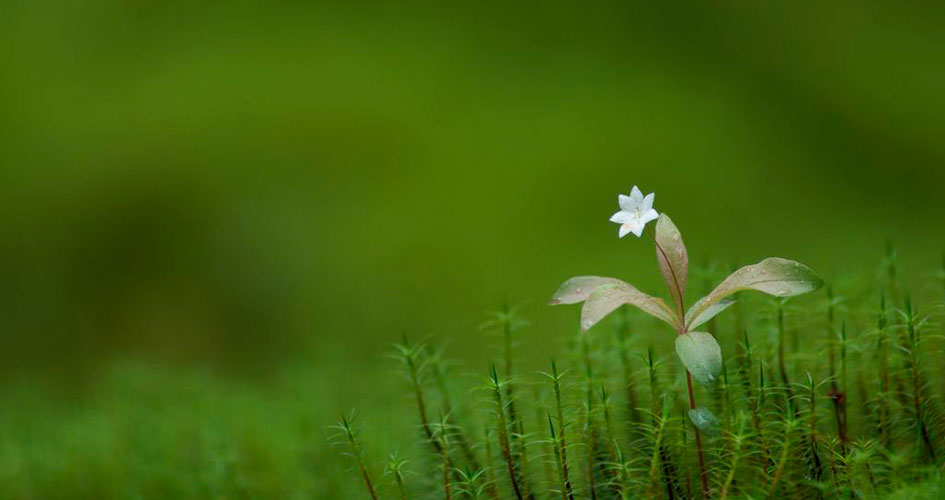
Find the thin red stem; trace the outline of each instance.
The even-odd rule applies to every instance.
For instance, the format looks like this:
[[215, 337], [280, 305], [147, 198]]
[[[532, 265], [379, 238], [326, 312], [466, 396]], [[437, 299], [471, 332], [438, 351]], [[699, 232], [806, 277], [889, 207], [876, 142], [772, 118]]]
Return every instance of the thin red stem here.
[[[704, 498], [709, 498], [709, 489], [704, 457], [699, 429], [697, 427], [693, 426], [696, 441], [700, 471], [700, 475]], [[688, 392], [690, 405], [690, 409], [695, 409], [696, 407], [691, 374], [688, 369], [686, 371]]]
[[[667, 257], [666, 253], [661, 246], [656, 240], [654, 235], [650, 233], [650, 237], [660, 254], [666, 262], [669, 268], [675, 288], [675, 294], [674, 301], [676, 302], [678, 314], [678, 334], [682, 335], [687, 333], [687, 329], [685, 323], [684, 300], [678, 278], [675, 270]], [[704, 456], [701, 440], [701, 436], [698, 427], [693, 426], [696, 442], [700, 472], [700, 476], [704, 498], [709, 498], [709, 488]], [[696, 405], [691, 373], [686, 368], [687, 385], [690, 407], [690, 409], [695, 409]]]

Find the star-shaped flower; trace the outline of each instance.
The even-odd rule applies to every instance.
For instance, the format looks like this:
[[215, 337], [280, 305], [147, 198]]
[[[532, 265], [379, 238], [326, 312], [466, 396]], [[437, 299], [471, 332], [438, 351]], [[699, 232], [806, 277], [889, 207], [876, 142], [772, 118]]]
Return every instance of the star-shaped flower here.
[[642, 235], [645, 225], [650, 221], [657, 219], [659, 215], [652, 207], [656, 193], [650, 193], [644, 197], [642, 193], [637, 186], [633, 186], [629, 196], [618, 194], [618, 203], [621, 209], [610, 218], [610, 221], [621, 225], [617, 234], [621, 238], [632, 232], [638, 237]]

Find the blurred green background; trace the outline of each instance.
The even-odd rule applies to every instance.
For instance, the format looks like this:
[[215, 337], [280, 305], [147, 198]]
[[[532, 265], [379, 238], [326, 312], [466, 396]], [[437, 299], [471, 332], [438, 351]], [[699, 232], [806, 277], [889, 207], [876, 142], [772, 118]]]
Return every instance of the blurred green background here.
[[[580, 273], [621, 276], [654, 293], [663, 291], [650, 246], [616, 238], [616, 195], [637, 184], [677, 221], [694, 261], [741, 264], [776, 255], [803, 261], [828, 278], [875, 271], [888, 241], [895, 242], [906, 266], [919, 276], [939, 266], [945, 239], [945, 17], [940, 6], [913, 7], [877, 2], [753, 5], [586, 3], [569, 2], [381, 3], [7, 0], [0, 5], [0, 322], [0, 383], [0, 492], [4, 497], [265, 496], [345, 498], [350, 483], [324, 428], [353, 406], [381, 428], [407, 407], [385, 354], [402, 333], [442, 340], [467, 369], [481, 371], [492, 352], [476, 326], [504, 301], [521, 302], [532, 325], [522, 337], [538, 364], [578, 325], [575, 309], [548, 309], [543, 303], [563, 279]], [[398, 441], [391, 435], [374, 440], [379, 449]]]

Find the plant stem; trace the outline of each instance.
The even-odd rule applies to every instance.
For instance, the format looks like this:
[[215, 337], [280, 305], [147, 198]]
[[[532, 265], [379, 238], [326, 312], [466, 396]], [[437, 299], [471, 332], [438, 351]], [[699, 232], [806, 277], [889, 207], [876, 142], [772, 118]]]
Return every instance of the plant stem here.
[[[708, 480], [706, 471], [705, 462], [700, 433], [698, 427], [693, 426], [695, 437], [698, 456], [698, 461], [700, 469], [700, 475], [703, 493], [704, 498], [710, 498], [709, 491]], [[694, 394], [691, 374], [687, 368], [686, 372], [688, 395], [689, 397], [690, 409], [696, 409], [696, 403]]]
[[815, 481], [820, 481], [823, 476], [823, 466], [819, 455], [817, 438], [816, 387], [809, 373], [808, 375], [809, 385], [809, 394], [808, 437], [808, 443], [811, 462], [812, 476]]
[[[743, 444], [742, 436], [739, 433], [734, 440], [734, 448], [731, 452], [731, 458], [728, 473], [721, 489], [720, 499], [725, 500], [728, 496], [732, 486], [741, 456], [741, 451]], [[743, 429], [739, 429], [740, 433]]]
[[451, 500], [452, 496], [452, 492], [450, 480], [450, 469], [451, 467], [448, 452], [448, 444], [445, 434], [441, 437], [443, 441], [442, 446], [442, 476], [445, 498], [447, 500]]
[[474, 453], [462, 427], [456, 424], [454, 413], [446, 383], [446, 376], [444, 369], [437, 356], [430, 355], [429, 358], [433, 374], [433, 378], [442, 400], [442, 412], [446, 417], [447, 421], [455, 430], [456, 440], [469, 466], [474, 470], [480, 470], [480, 465]]
[[[608, 460], [611, 464], [615, 464], [617, 459], [617, 443], [614, 435], [609, 406], [609, 399], [606, 391], [606, 387], [601, 382], [601, 407], [603, 411], [606, 437]], [[614, 467], [610, 470], [610, 488], [615, 494], [619, 494], [620, 477], [618, 468]]]
[[559, 487], [562, 500], [568, 500], [570, 487], [568, 486], [567, 473], [562, 461], [561, 454], [558, 444], [558, 439], [556, 435], [550, 412], [547, 415], [552, 443], [553, 452], [558, 470], [559, 479], [560, 483]]
[[891, 413], [889, 409], [889, 399], [888, 395], [889, 389], [888, 358], [886, 343], [886, 328], [887, 322], [885, 302], [885, 294], [881, 292], [880, 299], [880, 312], [878, 318], [878, 341], [877, 354], [879, 358], [880, 372], [879, 390], [878, 405], [879, 409], [878, 413], [880, 437], [882, 444], [886, 449], [890, 449], [889, 428], [889, 421]]
[[403, 476], [398, 472], [395, 477], [397, 487], [399, 496], [401, 500], [407, 500], [406, 488], [404, 483]]
[[[783, 384], [786, 392], [786, 398], [790, 403], [794, 398], [794, 393], [788, 375], [784, 359], [784, 348], [785, 336], [783, 308], [782, 301], [776, 301], [777, 307], [777, 321], [778, 343], [778, 365], [781, 378]], [[797, 417], [796, 408], [794, 416]], [[789, 403], [785, 406], [792, 406]]]
[[585, 429], [585, 441], [587, 448], [587, 479], [590, 498], [593, 500], [597, 500], [597, 487], [595, 477], [595, 472], [597, 463], [598, 445], [598, 436], [593, 414], [594, 407], [593, 380], [588, 344], [586, 336], [582, 336], [582, 348], [585, 366], [587, 381], [586, 402]]
[[[647, 363], [649, 379], [652, 426], [656, 436], [653, 446], [653, 461], [651, 467], [651, 480], [656, 481], [656, 471], [662, 470], [667, 499], [671, 500], [675, 499], [679, 488], [676, 476], [676, 468], [668, 449], [662, 442], [662, 438], [666, 420], [668, 416], [669, 406], [666, 400], [661, 396], [662, 392], [659, 387], [652, 347], [647, 350]], [[652, 484], [648, 494], [648, 499], [653, 496]]]
[[[671, 500], [674, 498], [673, 488], [671, 484], [673, 478], [666, 472], [667, 462], [664, 455], [664, 449], [662, 441], [667, 412], [665, 402], [662, 410], [657, 410], [654, 403], [652, 416], [655, 434], [650, 462], [651, 464], [649, 472], [649, 485], [647, 491], [647, 498], [652, 498], [658, 485], [658, 475], [661, 463], [666, 481], [667, 497]], [[651, 372], [651, 385], [653, 378]], [[651, 365], [650, 363], [652, 373], [652, 362]]]
[[502, 394], [501, 386], [494, 365], [491, 374], [493, 388], [493, 392], [497, 408], [498, 437], [500, 442], [500, 446], [506, 463], [511, 485], [518, 500], [523, 500], [523, 496], [519, 485], [511, 450]]
[[358, 466], [362, 475], [363, 479], [371, 497], [373, 500], [377, 500], [377, 496], [372, 482], [367, 471], [365, 466], [359, 458], [358, 462]]
[[512, 341], [513, 327], [512, 311], [507, 302], [504, 302], [502, 314], [505, 319], [502, 323], [503, 331], [503, 347], [505, 375], [508, 379], [506, 383], [506, 397], [508, 409], [508, 419], [511, 432], [509, 436], [510, 444], [510, 454], [516, 469], [524, 496], [530, 499], [535, 497], [530, 492], [527, 474], [528, 469], [526, 443], [521, 439], [525, 434], [521, 417], [517, 410], [515, 388], [511, 380], [514, 376], [513, 365]]
[[490, 433], [487, 425], [484, 433], [485, 441], [486, 469], [487, 479], [489, 487], [489, 491], [493, 499], [494, 500], [499, 500], [499, 496], [494, 469], [492, 462], [492, 455]]
[[403, 335], [403, 355], [402, 359], [407, 369], [412, 388], [414, 393], [422, 428], [427, 439], [431, 444], [437, 454], [442, 454], [442, 449], [440, 443], [435, 437], [428, 416], [423, 389], [420, 378], [420, 369], [417, 362], [417, 357], [421, 352], [416, 348], [410, 348], [406, 335]]
[[[768, 497], [774, 497], [786, 466], [789, 460], [793, 444], [792, 440], [793, 436], [793, 428], [795, 424], [795, 420], [788, 420], [785, 425], [785, 434], [780, 457], [774, 476], [769, 486]], [[792, 418], [790, 415], [786, 418]]]
[[909, 355], [908, 359], [910, 371], [912, 376], [912, 392], [916, 422], [919, 428], [919, 433], [927, 453], [932, 464], [936, 462], [936, 454], [928, 428], [923, 410], [922, 392], [924, 385], [921, 381], [918, 353], [918, 332], [909, 297], [907, 295], [906, 300], [907, 325], [909, 344]]
[[343, 414], [341, 428], [344, 432], [347, 440], [351, 448], [355, 462], [372, 499], [377, 500], [377, 495], [373, 484], [363, 459], [363, 453], [362, 446], [356, 436], [352, 424]]
[[[676, 292], [674, 298], [677, 306], [678, 322], [678, 335], [686, 334], [684, 299], [681, 286], [675, 270], [671, 265], [668, 265], [674, 285], [672, 292]], [[704, 456], [699, 429], [695, 426], [693, 427], [695, 435], [703, 494], [705, 498], [709, 498], [708, 478], [706, 472]], [[686, 368], [687, 383], [690, 406], [690, 409], [695, 409], [696, 406], [692, 383], [691, 373]], [[651, 238], [658, 251], [666, 262], [670, 262], [666, 253], [656, 239], [652, 234]]]
[[569, 499], [574, 500], [569, 474], [569, 469], [567, 456], [566, 433], [566, 423], [564, 419], [560, 382], [561, 377], [558, 373], [556, 363], [552, 360], [552, 369], [556, 406], [556, 414], [559, 428], [560, 442], [555, 444], [560, 448], [561, 464], [561, 473], [563, 481], [563, 485]]

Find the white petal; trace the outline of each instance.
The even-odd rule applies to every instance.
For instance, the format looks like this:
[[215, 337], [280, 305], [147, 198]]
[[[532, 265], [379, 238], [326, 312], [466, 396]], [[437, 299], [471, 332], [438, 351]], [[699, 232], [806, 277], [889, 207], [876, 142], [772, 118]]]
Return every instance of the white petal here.
[[629, 224], [622, 224], [619, 229], [618, 232], [618, 238], [622, 238], [628, 234], [631, 230], [631, 225]]
[[609, 220], [616, 223], [623, 224], [628, 222], [633, 219], [633, 215], [629, 212], [625, 211], [619, 211], [613, 214]]
[[631, 192], [630, 196], [635, 200], [637, 204], [643, 199], [643, 195], [642, 193], [636, 185], [634, 185], [631, 190]]
[[658, 218], [659, 214], [653, 209], [649, 209], [642, 215], [640, 219], [644, 225], [649, 222]]
[[633, 200], [631, 196], [619, 194], [618, 197], [618, 204], [622, 210], [631, 211], [635, 209], [636, 205]]
[[641, 211], [646, 211], [652, 209], [655, 196], [655, 193], [650, 193], [644, 197], [641, 207]]
[[634, 234], [638, 237], [641, 237], [644, 229], [645, 225], [644, 223], [640, 223], [633, 225], [630, 230]]

